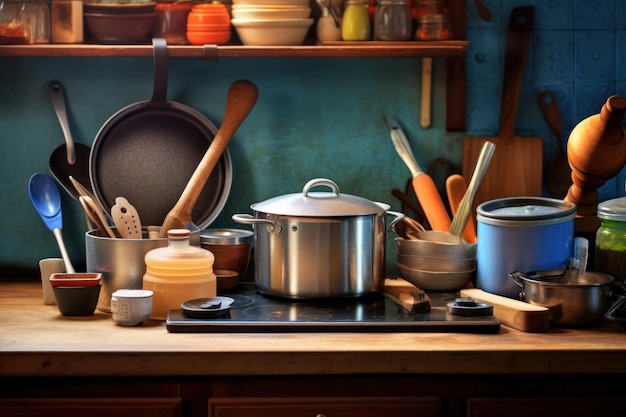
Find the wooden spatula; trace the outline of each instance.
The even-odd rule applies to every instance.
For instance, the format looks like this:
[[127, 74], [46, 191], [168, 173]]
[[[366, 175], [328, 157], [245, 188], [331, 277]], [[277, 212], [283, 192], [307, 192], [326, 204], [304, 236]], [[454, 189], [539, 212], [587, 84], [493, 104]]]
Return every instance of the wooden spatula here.
[[142, 239], [142, 227], [139, 215], [135, 207], [130, 204], [126, 198], [122, 197], [117, 197], [114, 204], [111, 209], [112, 218], [118, 232], [122, 238]]
[[235, 132], [247, 116], [255, 104], [258, 96], [258, 90], [255, 84], [247, 80], [237, 80], [231, 86], [228, 93], [225, 112], [223, 121], [214, 138], [202, 159], [199, 163], [177, 202], [167, 215], [161, 228], [159, 236], [162, 238], [167, 237], [168, 230], [175, 228], [184, 228], [192, 222], [192, 211], [199, 196], [204, 186], [215, 166]]
[[542, 188], [543, 142], [541, 137], [519, 137], [514, 134], [514, 128], [522, 80], [530, 44], [533, 27], [534, 8], [531, 6], [515, 7], [511, 15], [507, 33], [499, 136], [483, 138], [465, 137], [463, 143], [463, 154], [462, 165], [463, 175], [468, 183], [484, 142], [491, 141], [497, 146], [488, 170], [475, 197], [474, 208], [486, 201], [498, 198], [521, 196], [541, 196]]

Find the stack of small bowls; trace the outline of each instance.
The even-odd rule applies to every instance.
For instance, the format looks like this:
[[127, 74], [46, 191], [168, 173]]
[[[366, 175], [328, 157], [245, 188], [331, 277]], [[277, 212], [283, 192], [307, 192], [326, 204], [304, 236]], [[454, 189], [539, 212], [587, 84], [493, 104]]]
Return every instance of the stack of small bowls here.
[[202, 3], [194, 4], [187, 18], [187, 39], [193, 45], [202, 45], [206, 44], [225, 45], [230, 41], [231, 35], [230, 16], [225, 5], [221, 3], [216, 2], [214, 3]]
[[263, 46], [289, 46], [302, 45], [314, 19], [310, 18], [311, 8], [308, 0], [233, 0], [232, 10], [232, 23], [244, 45]]
[[471, 244], [464, 242], [454, 243], [417, 239], [406, 239], [399, 237], [396, 240], [398, 267], [401, 277], [423, 290], [438, 291], [449, 291], [461, 289], [467, 285], [475, 275], [476, 265], [476, 244]]

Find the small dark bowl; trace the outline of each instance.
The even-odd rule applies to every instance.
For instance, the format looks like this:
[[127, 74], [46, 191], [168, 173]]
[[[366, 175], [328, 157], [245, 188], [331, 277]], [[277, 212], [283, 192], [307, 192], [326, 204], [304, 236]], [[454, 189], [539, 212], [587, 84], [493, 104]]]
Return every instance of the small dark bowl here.
[[83, 4], [83, 13], [122, 14], [150, 13], [155, 12], [156, 2], [126, 3], [107, 3], [85, 2]]
[[92, 316], [96, 308], [101, 287], [100, 284], [95, 286], [77, 287], [64, 287], [60, 286], [54, 287], [52, 289], [54, 293], [57, 305], [59, 310], [63, 316]]
[[93, 13], [84, 13], [85, 24], [89, 32], [96, 41], [103, 43], [120, 43], [124, 44], [133, 43], [141, 43], [146, 42], [151, 32], [155, 22], [155, 12], [149, 13], [119, 14]]

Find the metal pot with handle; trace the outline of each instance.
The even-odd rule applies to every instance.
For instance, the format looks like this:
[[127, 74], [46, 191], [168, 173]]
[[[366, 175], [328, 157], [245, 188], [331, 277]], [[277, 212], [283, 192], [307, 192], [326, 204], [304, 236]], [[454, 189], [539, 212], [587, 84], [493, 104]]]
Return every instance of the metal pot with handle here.
[[[390, 211], [387, 204], [374, 202], [360, 197], [340, 193], [337, 184], [328, 179], [318, 178], [306, 183], [301, 193], [288, 194], [250, 205], [255, 215], [237, 214], [231, 216], [236, 223], [253, 225], [255, 234], [255, 282], [260, 293], [288, 298], [299, 299], [366, 296], [384, 290], [386, 232], [405, 216], [401, 213]], [[313, 188], [320, 186], [330, 187], [331, 192], [313, 192]], [[395, 218], [387, 222], [387, 215], [391, 215]]]

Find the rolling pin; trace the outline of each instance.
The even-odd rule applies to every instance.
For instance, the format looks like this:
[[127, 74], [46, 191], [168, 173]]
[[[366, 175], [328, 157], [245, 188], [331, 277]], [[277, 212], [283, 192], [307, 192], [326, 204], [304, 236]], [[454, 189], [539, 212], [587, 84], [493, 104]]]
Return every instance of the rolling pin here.
[[384, 284], [384, 295], [389, 299], [409, 312], [423, 312], [431, 310], [431, 304], [429, 296], [422, 290], [418, 288], [409, 282], [401, 278], [386, 278]]
[[459, 296], [473, 298], [475, 301], [489, 303], [493, 305], [493, 315], [497, 317], [500, 321], [503, 324], [521, 331], [533, 333], [547, 332], [549, 329], [549, 308], [534, 305], [521, 301], [498, 295], [489, 293], [479, 289], [472, 288], [470, 289], [462, 289]]

